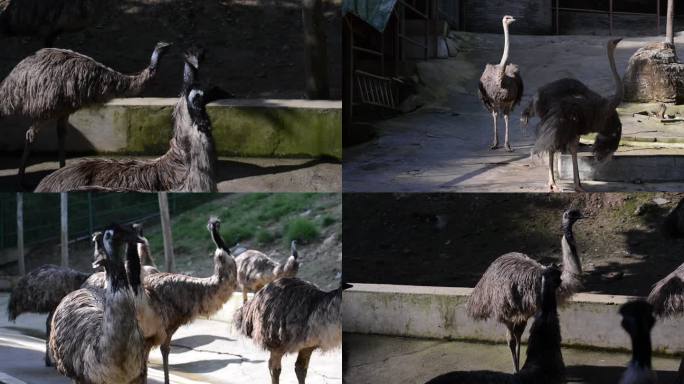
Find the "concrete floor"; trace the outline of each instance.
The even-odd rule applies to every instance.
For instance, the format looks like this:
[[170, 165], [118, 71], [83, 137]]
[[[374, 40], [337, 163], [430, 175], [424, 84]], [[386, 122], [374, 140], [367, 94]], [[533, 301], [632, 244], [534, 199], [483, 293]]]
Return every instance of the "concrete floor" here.
[[[340, 192], [342, 187], [342, 167], [340, 163], [314, 159], [243, 158], [221, 157], [217, 161], [216, 174], [219, 192]], [[42, 178], [58, 168], [57, 156], [36, 155], [30, 158], [31, 163], [26, 172], [26, 180], [28, 185], [35, 188]], [[18, 187], [17, 167], [19, 163], [18, 156], [0, 156], [0, 191], [16, 191]], [[77, 161], [79, 158], [67, 159], [67, 164]]]
[[[397, 384], [409, 384], [421, 383], [441, 374], [451, 371], [485, 370], [512, 373], [513, 367], [509, 350], [506, 345], [484, 344], [438, 340], [416, 339], [344, 333], [345, 356], [349, 359], [345, 362], [344, 382], [356, 384], [390, 382]], [[617, 383], [631, 357], [629, 353], [581, 350], [570, 348], [563, 348], [563, 356], [566, 367], [568, 383]], [[660, 383], [673, 383], [679, 363], [679, 358], [669, 357], [655, 357], [653, 361], [653, 367], [657, 372]], [[523, 360], [525, 355], [525, 346], [520, 353]]]
[[[525, 84], [524, 98], [511, 117], [511, 142], [514, 152], [488, 149], [493, 137], [491, 116], [483, 107], [477, 95], [477, 83], [486, 62], [499, 62], [503, 40], [501, 35], [458, 33], [458, 57], [417, 63], [421, 85], [417, 103], [426, 105], [417, 111], [375, 124], [378, 136], [370, 142], [344, 149], [344, 191], [355, 192], [397, 191], [401, 192], [456, 191], [500, 192], [548, 192], [546, 185], [547, 174], [546, 159], [530, 155], [534, 139], [534, 119], [524, 136], [519, 123], [520, 114], [539, 86], [563, 77], [575, 77], [603, 95], [612, 95], [614, 87], [606, 57], [605, 45], [608, 37], [584, 36], [512, 36], [511, 61], [519, 65]], [[588, 191], [671, 191], [684, 189], [684, 183], [633, 184], [583, 181]], [[629, 58], [638, 48], [651, 41], [661, 41], [662, 37], [624, 39], [615, 51], [618, 71], [623, 72]], [[652, 123], [631, 118], [622, 117], [624, 134], [659, 135], [652, 132]], [[684, 47], [684, 35], [679, 34], [676, 39], [680, 52]], [[499, 119], [499, 141], [503, 144], [503, 119]], [[565, 190], [572, 190], [570, 180], [562, 180], [560, 186]], [[684, 125], [676, 135], [684, 138]], [[652, 153], [659, 154], [657, 147]]]
[[[216, 384], [221, 383], [262, 383], [271, 382], [267, 366], [268, 354], [258, 349], [247, 339], [240, 338], [227, 322], [217, 320], [225, 318], [232, 307], [227, 305], [216, 320], [198, 320], [179, 329], [174, 336], [170, 356], [171, 382], [181, 384], [204, 383]], [[0, 297], [0, 383], [13, 384], [65, 384], [71, 382], [52, 368], [45, 368], [43, 359], [45, 348], [45, 315], [26, 314], [19, 317], [16, 323], [8, 323], [6, 310], [8, 294], [2, 293]], [[310, 364], [307, 380], [308, 384], [340, 384], [342, 375], [341, 360], [341, 349], [323, 354], [314, 351]], [[163, 372], [161, 354], [157, 348], [151, 352], [148, 367], [148, 383], [163, 383]], [[282, 361], [281, 384], [296, 384], [297, 380], [294, 371], [295, 355], [288, 355]]]

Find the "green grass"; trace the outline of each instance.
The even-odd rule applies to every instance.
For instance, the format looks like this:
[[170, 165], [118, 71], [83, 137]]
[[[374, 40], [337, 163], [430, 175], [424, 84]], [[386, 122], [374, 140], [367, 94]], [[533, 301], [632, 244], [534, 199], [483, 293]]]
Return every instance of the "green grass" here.
[[319, 237], [320, 233], [319, 229], [315, 223], [310, 220], [302, 218], [296, 218], [285, 224], [284, 232], [285, 234], [285, 239], [288, 243], [293, 240], [297, 240], [303, 242], [307, 242], [315, 239]]

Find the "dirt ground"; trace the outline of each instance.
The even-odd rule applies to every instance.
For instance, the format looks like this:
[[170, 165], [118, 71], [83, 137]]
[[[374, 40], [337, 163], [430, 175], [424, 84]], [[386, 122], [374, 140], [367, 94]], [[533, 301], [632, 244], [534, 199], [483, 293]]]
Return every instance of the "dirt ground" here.
[[[240, 98], [304, 98], [304, 44], [299, 0], [127, 0], [111, 2], [112, 8], [93, 27], [81, 32], [65, 34], [56, 40], [55, 47], [72, 49], [90, 56], [103, 63], [123, 72], [136, 72], [146, 67], [155, 43], [163, 40], [175, 43], [174, 47], [161, 62], [157, 80], [142, 96], [174, 97], [179, 93], [182, 73], [181, 51], [194, 42], [206, 48], [206, 62], [203, 72], [204, 81], [230, 91]], [[340, 98], [341, 66], [340, 38], [341, 19], [338, 0], [329, 0], [325, 6], [331, 98]], [[0, 37], [0, 78], [4, 78], [19, 61], [42, 47], [41, 40], [22, 37]]]
[[584, 272], [585, 292], [632, 295], [647, 295], [653, 284], [668, 274], [684, 261], [682, 252], [684, 241], [665, 236], [661, 228], [665, 216], [684, 194], [660, 193], [532, 194], [344, 194], [343, 228], [345, 239], [343, 267], [346, 281], [353, 282], [463, 287], [473, 287], [491, 262], [500, 255], [514, 251], [523, 252], [543, 263], [560, 262], [561, 213], [569, 207], [579, 208], [589, 217], [575, 224], [575, 237]]

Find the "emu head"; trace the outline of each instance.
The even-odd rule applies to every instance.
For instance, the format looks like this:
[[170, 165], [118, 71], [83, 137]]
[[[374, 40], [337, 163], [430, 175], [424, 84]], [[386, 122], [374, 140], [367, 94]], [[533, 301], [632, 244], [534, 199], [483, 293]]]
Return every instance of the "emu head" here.
[[207, 225], [207, 229], [211, 232], [215, 230], [218, 231], [220, 228], [221, 221], [220, 220], [218, 217], [212, 216], [209, 220]]
[[103, 266], [106, 257], [105, 254], [103, 242], [103, 233], [99, 231], [92, 233], [92, 241], [94, 245], [94, 250], [92, 268], [96, 269]]
[[297, 259], [298, 257], [297, 245], [297, 241], [296, 240], [292, 240], [291, 245], [291, 256], [295, 258], [293, 259]]
[[626, 303], [621, 306], [619, 312], [623, 318], [621, 322], [621, 325], [626, 332], [632, 336], [639, 334], [649, 334], [655, 322], [655, 319], [653, 313], [653, 307], [646, 301], [639, 299]]
[[102, 241], [104, 252], [103, 256], [105, 260], [103, 264], [105, 267], [122, 262], [118, 251], [121, 245], [125, 243], [143, 243], [144, 239], [137, 235], [134, 229], [130, 225], [111, 224], [102, 232]]
[[609, 40], [607, 44], [607, 47], [609, 51], [614, 51], [617, 46], [622, 39], [623, 38], [617, 38], [615, 39]]
[[173, 44], [166, 42], [158, 42], [155, 47], [152, 54], [150, 62], [150, 67], [152, 70], [156, 70], [158, 66], [158, 63], [161, 58], [168, 50]]
[[512, 16], [508, 15], [505, 15], [502, 20], [503, 25], [506, 26], [510, 25], [511, 24], [517, 20]]
[[552, 264], [547, 266], [542, 273], [542, 297], [544, 294], [544, 292], [554, 291], [560, 286], [561, 282], [561, 270], [556, 264]]
[[142, 237], [143, 235], [143, 224], [141, 223], [135, 223], [131, 225], [133, 226], [132, 227], [135, 231], [138, 236]]
[[564, 212], [562, 218], [562, 222], [564, 226], [573, 224], [578, 220], [583, 219], [585, 216], [577, 209], [569, 209]]

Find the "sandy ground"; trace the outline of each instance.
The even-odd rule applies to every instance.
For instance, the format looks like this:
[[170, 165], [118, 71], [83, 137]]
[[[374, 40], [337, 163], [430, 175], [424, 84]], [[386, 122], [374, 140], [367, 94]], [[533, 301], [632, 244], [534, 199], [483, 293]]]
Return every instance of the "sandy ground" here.
[[[214, 384], [225, 383], [269, 382], [270, 378], [267, 366], [268, 354], [254, 347], [250, 340], [239, 337], [229, 323], [213, 320], [198, 320], [179, 329], [174, 336], [169, 360], [170, 364], [171, 382], [179, 384], [208, 383]], [[43, 357], [45, 345], [45, 315], [21, 315], [16, 323], [8, 323], [6, 311], [8, 294], [0, 294], [0, 383], [5, 382], [4, 374], [22, 381], [6, 383], [11, 384], [65, 384], [70, 382], [53, 368], [45, 368]], [[307, 383], [326, 384], [341, 384], [341, 349], [322, 354], [314, 351], [307, 378]], [[149, 383], [163, 383], [163, 371], [161, 357], [158, 348], [151, 351], [148, 369]], [[283, 360], [282, 365], [281, 384], [296, 384], [297, 380], [293, 369], [296, 356], [288, 355]]]
[[[345, 356], [349, 359], [345, 362], [344, 380], [349, 383], [360, 384], [381, 382], [391, 377], [392, 383], [401, 384], [421, 383], [441, 374], [452, 371], [487, 370], [512, 373], [513, 369], [509, 349], [504, 344], [498, 345], [436, 340], [415, 339], [354, 334], [344, 333]], [[631, 357], [630, 353], [581, 350], [563, 347], [562, 352], [567, 372], [568, 383], [583, 383], [592, 384], [617, 383]], [[680, 359], [669, 357], [654, 357], [652, 366], [657, 372], [659, 382], [668, 383], [674, 382]], [[521, 358], [525, 357], [525, 346], [521, 351]]]
[[[492, 139], [492, 117], [482, 106], [477, 96], [478, 82], [482, 69], [487, 62], [499, 62], [503, 41], [499, 34], [481, 34], [457, 33], [458, 57], [418, 63], [418, 74], [421, 84], [417, 104], [426, 106], [415, 112], [377, 123], [377, 137], [369, 142], [345, 149], [343, 174], [345, 191], [356, 192], [370, 191], [375, 192], [477, 191], [482, 192], [546, 192], [546, 160], [530, 154], [534, 138], [533, 131], [534, 119], [525, 136], [518, 121], [522, 107], [518, 107], [511, 117], [511, 142], [514, 152], [488, 149]], [[612, 94], [614, 87], [607, 61], [605, 45], [608, 38], [592, 36], [517, 36], [512, 37], [511, 61], [519, 65], [525, 84], [524, 98], [520, 106], [526, 106], [538, 87], [551, 81], [565, 77], [576, 77], [604, 96]], [[644, 184], [584, 182], [589, 191], [627, 191], [680, 190], [684, 187], [682, 183]], [[630, 56], [647, 42], [660, 41], [662, 37], [630, 38], [623, 39], [616, 52], [618, 72], [623, 72]], [[623, 119], [623, 129], [627, 132], [641, 132], [644, 127], [634, 119]], [[676, 41], [681, 50], [684, 43], [684, 35], [678, 34]], [[503, 142], [503, 119], [499, 120], [500, 142]], [[567, 179], [560, 183], [563, 190], [571, 190]]]
[[[493, 260], [506, 252], [522, 252], [543, 263], [560, 262], [561, 216], [564, 209], [577, 208], [589, 217], [576, 223], [574, 227], [576, 243], [583, 269], [584, 292], [642, 296], [647, 295], [653, 284], [667, 275], [684, 261], [681, 251], [684, 241], [666, 236], [661, 229], [665, 215], [682, 198], [681, 194], [652, 193], [648, 194], [606, 193], [586, 194], [474, 194], [445, 193], [441, 194], [344, 194], [343, 232], [345, 237], [343, 269], [348, 282], [463, 287], [473, 287]], [[661, 197], [665, 202], [660, 206], [652, 202]], [[641, 205], [643, 213], [635, 213]]]

